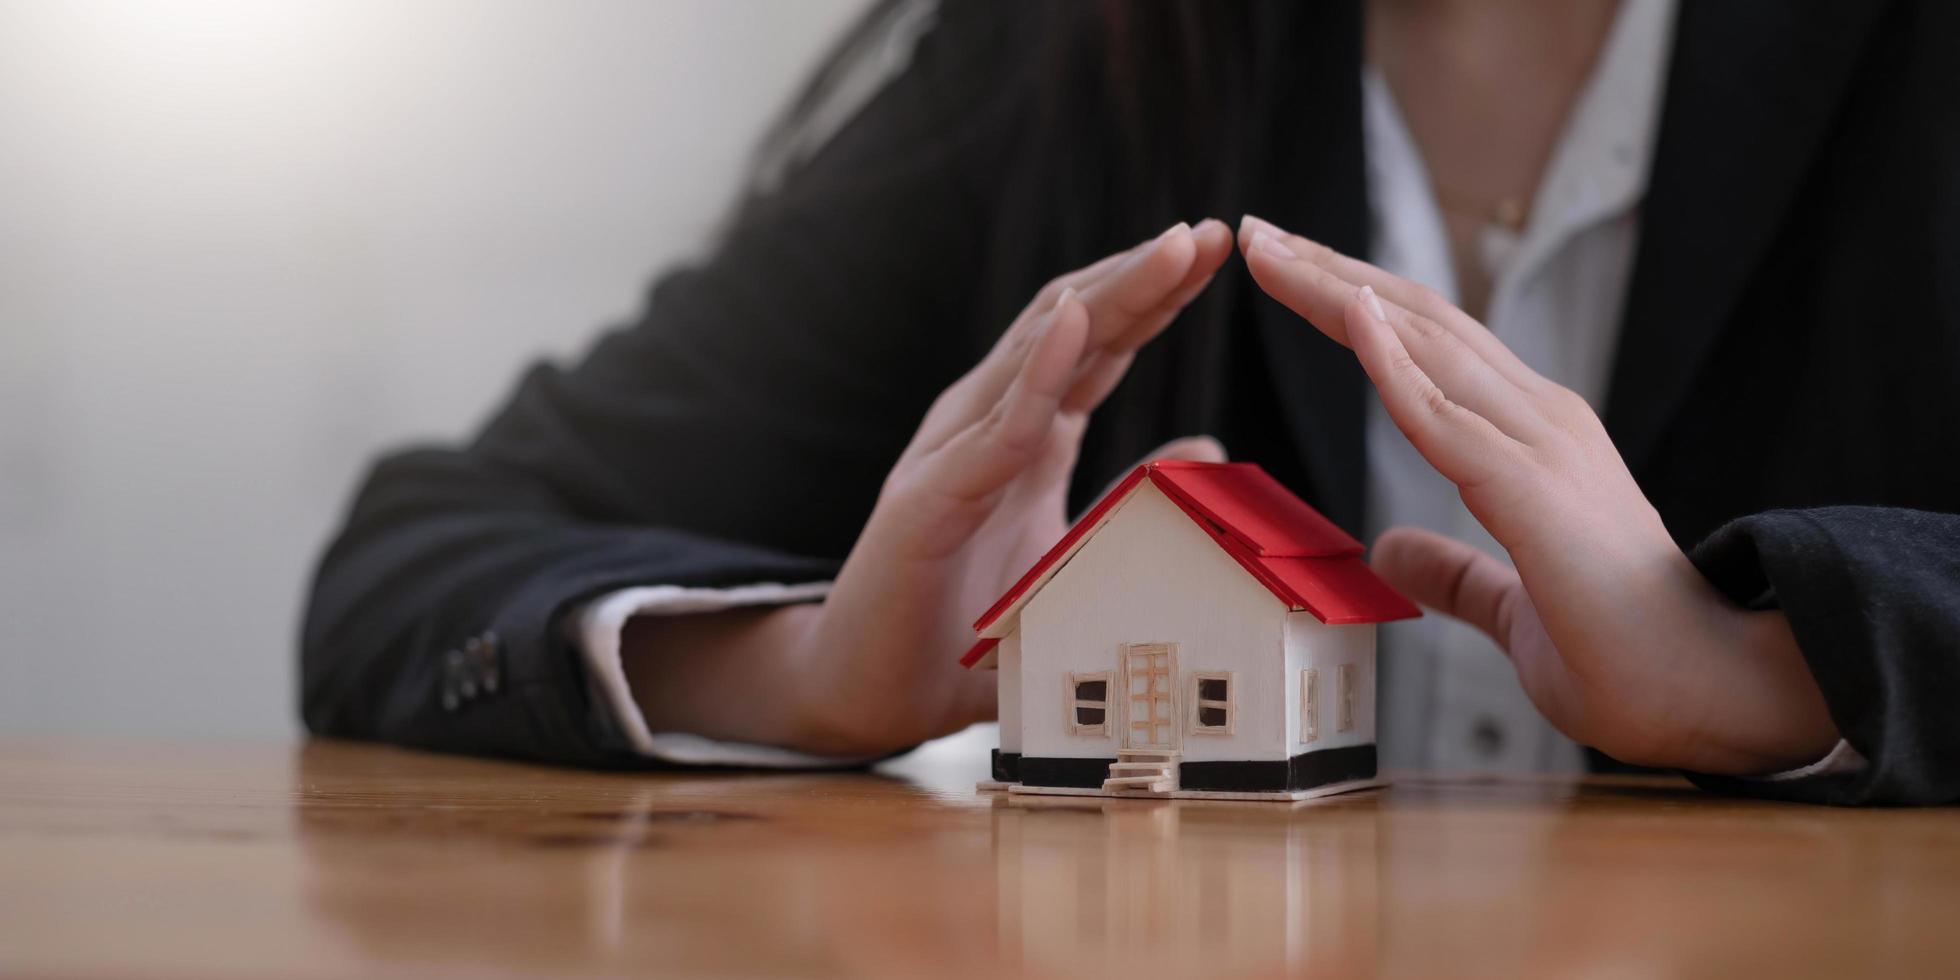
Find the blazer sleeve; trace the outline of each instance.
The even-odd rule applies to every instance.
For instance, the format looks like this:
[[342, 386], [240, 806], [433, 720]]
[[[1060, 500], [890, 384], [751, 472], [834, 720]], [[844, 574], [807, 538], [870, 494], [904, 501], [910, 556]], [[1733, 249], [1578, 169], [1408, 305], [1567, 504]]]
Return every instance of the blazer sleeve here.
[[1840, 733], [1869, 763], [1862, 768], [1786, 780], [1764, 781], [1689, 774], [1705, 788], [1737, 794], [1842, 805], [1953, 803], [1960, 800], [1960, 515], [1874, 507], [1835, 507], [1767, 512], [1738, 520], [1720, 529], [1692, 552], [1695, 563], [1729, 598], [1754, 608], [1780, 608], [1786, 615]]
[[637, 322], [608, 334], [575, 367], [537, 366], [469, 445], [398, 452], [374, 465], [316, 573], [301, 638], [301, 710], [311, 732], [447, 750], [589, 765], [645, 765], [593, 697], [561, 619], [582, 600], [630, 585], [712, 586], [821, 580], [835, 573], [874, 502], [883, 478], [930, 401], [990, 342], [969, 299], [984, 259], [988, 176], [1013, 140], [1015, 97], [972, 34], [997, 26], [981, 4], [946, 4], [902, 72], [772, 190], [749, 198], [707, 261], [667, 276], [654, 287]]

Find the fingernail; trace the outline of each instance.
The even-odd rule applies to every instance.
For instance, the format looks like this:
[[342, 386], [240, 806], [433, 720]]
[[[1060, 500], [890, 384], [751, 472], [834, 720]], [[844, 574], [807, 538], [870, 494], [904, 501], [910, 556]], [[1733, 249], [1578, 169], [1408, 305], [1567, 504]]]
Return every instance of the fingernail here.
[[1158, 235], [1155, 241], [1161, 242], [1172, 237], [1181, 230], [1187, 232], [1191, 231], [1190, 226], [1187, 222], [1180, 221]]
[[1072, 300], [1076, 298], [1076, 290], [1073, 286], [1066, 287], [1058, 298], [1055, 305], [1055, 310], [1058, 311], [1064, 306]]
[[1255, 231], [1252, 242], [1254, 249], [1276, 257], [1287, 259], [1295, 259], [1299, 257], [1276, 237], [1263, 230]]
[[1262, 231], [1277, 238], [1281, 231], [1277, 226], [1255, 215], [1248, 213], [1241, 216], [1241, 227], [1256, 234]]
[[1365, 285], [1360, 288], [1360, 296], [1366, 306], [1375, 318], [1385, 323], [1386, 319], [1385, 311], [1377, 296], [1370, 286]]

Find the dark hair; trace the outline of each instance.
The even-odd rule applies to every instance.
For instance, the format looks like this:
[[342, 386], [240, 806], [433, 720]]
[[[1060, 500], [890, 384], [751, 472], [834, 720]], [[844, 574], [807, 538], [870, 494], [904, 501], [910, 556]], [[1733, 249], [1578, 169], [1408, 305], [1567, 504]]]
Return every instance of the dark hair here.
[[[1003, 326], [1043, 281], [1156, 233], [1176, 220], [1232, 219], [1256, 206], [1254, 189], [1272, 183], [1270, 143], [1263, 121], [1273, 117], [1276, 85], [1284, 84], [1286, 58], [1302, 56], [1296, 44], [1310, 5], [1283, 0], [1059, 0], [1013, 4], [990, 0], [942, 0], [932, 41], [958, 77], [938, 80], [945, 103], [1013, 114], [1016, 137], [998, 176], [998, 201], [990, 219], [993, 263], [985, 272], [981, 307]], [[1125, 417], [1158, 419], [1155, 431], [1218, 431], [1225, 394], [1197, 383], [1226, 373], [1199, 369], [1230, 355], [1231, 323], [1241, 277], [1223, 276], [1170, 333], [1145, 350], [1112, 401], [1126, 402]], [[762, 142], [759, 169], [778, 170], [798, 147], [798, 132], [916, 4], [910, 0], [879, 0], [849, 29]], [[1106, 446], [1108, 459], [1127, 460], [1148, 446]], [[1097, 447], [1085, 446], [1085, 463]]]

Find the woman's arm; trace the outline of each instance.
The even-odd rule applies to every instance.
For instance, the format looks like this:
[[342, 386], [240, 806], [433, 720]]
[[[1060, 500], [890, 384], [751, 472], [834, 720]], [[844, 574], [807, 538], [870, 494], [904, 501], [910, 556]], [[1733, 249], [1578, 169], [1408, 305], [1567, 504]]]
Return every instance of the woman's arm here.
[[1833, 804], [1949, 804], [1960, 800], [1960, 624], [1960, 515], [1875, 507], [1830, 507], [1761, 513], [1732, 522], [1695, 547], [1691, 558], [1712, 583], [1740, 607], [1781, 610], [1845, 740], [1866, 759], [1865, 765], [1802, 779], [1765, 781], [1692, 774], [1703, 786], [1730, 792]]
[[[1120, 381], [1139, 347], [1163, 331], [1232, 251], [1229, 230], [1212, 219], [1191, 229], [1181, 223], [1148, 242], [1057, 279], [1041, 290], [986, 357], [940, 395], [897, 460], [832, 589], [819, 607], [641, 622], [629, 635], [627, 654], [637, 702], [649, 719], [675, 731], [786, 746], [833, 757], [868, 756], [896, 750], [993, 715], [993, 678], [963, 670], [951, 655], [970, 639], [969, 620], [1066, 531], [1065, 499], [1089, 416]], [[1220, 459], [1223, 451], [1207, 438], [1165, 445], [1152, 458]]]
[[[379, 465], [320, 570], [305, 635], [304, 709], [313, 731], [587, 764], [635, 761], [620, 718], [601, 708], [563, 626], [591, 598], [635, 585], [721, 586], [837, 579], [821, 606], [626, 622], [620, 664], [648, 727], [845, 756], [875, 756], [992, 714], [992, 683], [955, 665], [971, 616], [1064, 530], [1064, 499], [1088, 416], [1124, 375], [1138, 348], [1164, 329], [1231, 252], [1230, 230], [1217, 221], [1174, 226], [1158, 236], [1048, 283], [1006, 328], [981, 320], [998, 158], [1011, 147], [1018, 117], [1005, 68], [971, 63], [972, 38], [950, 50], [925, 38], [910, 70], [775, 193], [752, 202], [711, 262], [663, 281], [639, 324], [609, 336], [573, 370], [536, 369], [472, 447], [397, 456]], [[989, 3], [944, 6], [940, 31], [988, 31], [1006, 17]], [[1216, 454], [1214, 443], [1170, 447], [1171, 454]], [[999, 98], [971, 95], [992, 82]]]
[[636, 323], [607, 335], [576, 367], [536, 367], [470, 446], [397, 453], [374, 466], [316, 574], [302, 640], [302, 713], [312, 731], [458, 750], [577, 762], [633, 761], [616, 723], [594, 705], [561, 621], [581, 601], [623, 586], [669, 583], [706, 587], [829, 579], [837, 571], [920, 414], [1002, 326], [973, 316], [994, 176], [1018, 131], [1023, 94], [1011, 88], [1011, 53], [993, 42], [1001, 19], [977, 4], [947, 4], [904, 72], [776, 189], [750, 202], [707, 261], [663, 278]]
[[[1451, 539], [1405, 528], [1383, 535], [1373, 559], [1384, 576], [1423, 602], [1482, 627], [1510, 654], [1533, 704], [1569, 736], [1627, 761], [1709, 774], [1708, 784], [1827, 802], [1942, 802], [1960, 797], [1960, 757], [1953, 752], [1958, 727], [1934, 710], [1960, 696], [1953, 651], [1960, 625], [1951, 596], [1960, 579], [1950, 527], [1960, 519], [1895, 511], [1817, 512], [1758, 516], [1727, 529], [1697, 552], [1702, 571], [1680, 551], [1624, 466], [1596, 416], [1582, 400], [1531, 371], [1482, 326], [1429, 291], [1250, 217], [1240, 235], [1252, 273], [1266, 291], [1356, 353], [1391, 417], [1421, 453], [1460, 489], [1467, 506], [1511, 555], [1513, 569]], [[1871, 761], [1866, 775], [1758, 780], [1820, 759], [1837, 743], [1840, 731]]]

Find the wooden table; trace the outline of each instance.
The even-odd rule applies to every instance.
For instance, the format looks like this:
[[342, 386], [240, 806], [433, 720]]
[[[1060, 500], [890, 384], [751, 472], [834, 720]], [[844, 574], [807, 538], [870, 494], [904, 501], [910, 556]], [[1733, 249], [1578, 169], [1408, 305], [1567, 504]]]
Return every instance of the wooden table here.
[[557, 770], [356, 745], [181, 746], [0, 741], [0, 973], [55, 976], [722, 975], [1296, 975], [1819, 976], [1960, 974], [1960, 823], [1954, 811], [1852, 811], [1714, 799], [1669, 778], [1567, 781], [1403, 776], [1387, 791], [1304, 804], [1009, 799], [974, 794], [970, 782], [984, 763], [972, 750], [897, 766], [898, 775], [629, 775]]

